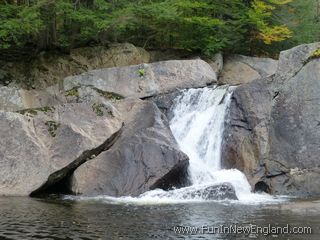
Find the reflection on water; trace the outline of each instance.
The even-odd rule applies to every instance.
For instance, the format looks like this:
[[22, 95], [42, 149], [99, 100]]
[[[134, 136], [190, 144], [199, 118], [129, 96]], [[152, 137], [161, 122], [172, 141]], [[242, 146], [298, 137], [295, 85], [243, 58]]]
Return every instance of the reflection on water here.
[[267, 226], [268, 224], [285, 226], [288, 222], [292, 226], [312, 226], [313, 235], [290, 235], [274, 236], [250, 235], [256, 239], [312, 239], [316, 240], [320, 239], [320, 201], [301, 201], [297, 200], [280, 204], [266, 205], [244, 205], [224, 202], [210, 202], [179, 204], [145, 205], [123, 204], [108, 204], [104, 202], [96, 201], [45, 200], [41, 200], [26, 198], [0, 198], [0, 239], [129, 239], [236, 239], [248, 239], [248, 236], [230, 234], [226, 235], [198, 234], [178, 234], [173, 231], [174, 227], [181, 226], [187, 226], [200, 227], [204, 225], [213, 226], [236, 224], [244, 225], [253, 224], [260, 226]]

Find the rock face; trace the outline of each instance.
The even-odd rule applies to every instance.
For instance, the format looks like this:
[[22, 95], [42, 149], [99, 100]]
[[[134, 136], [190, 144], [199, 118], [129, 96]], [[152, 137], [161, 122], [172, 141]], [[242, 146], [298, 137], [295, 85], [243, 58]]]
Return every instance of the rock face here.
[[118, 102], [115, 107], [121, 112], [125, 113], [125, 126], [119, 140], [113, 145], [111, 149], [100, 154], [100, 155], [77, 168], [70, 179], [70, 190], [74, 193], [78, 194], [91, 195], [103, 194], [111, 196], [125, 196], [127, 195], [136, 196], [148, 190], [156, 188], [162, 188], [167, 189], [173, 186], [180, 186], [184, 184], [187, 177], [188, 157], [180, 151], [174, 138], [169, 128], [167, 120], [152, 102], [135, 100]]
[[287, 194], [304, 196], [313, 195], [320, 195], [320, 162], [318, 157], [320, 148], [320, 135], [319, 122], [320, 102], [317, 91], [320, 83], [320, 59], [312, 56], [316, 49], [320, 49], [320, 42], [315, 44], [303, 45], [281, 53], [279, 61], [279, 66], [275, 75], [240, 86], [235, 90], [230, 108], [230, 121], [226, 124], [225, 139], [223, 146], [223, 156], [225, 167], [236, 167], [245, 172], [253, 188], [259, 189], [263, 184], [272, 194]]
[[143, 98], [165, 93], [179, 89], [183, 89], [195, 87], [203, 87], [216, 82], [216, 75], [211, 66], [202, 60], [196, 59], [198, 60], [176, 60], [160, 62], [149, 64], [145, 64], [119, 68], [114, 68], [95, 70], [77, 76], [67, 77], [63, 83], [65, 92], [80, 86], [90, 86], [101, 91], [114, 93], [124, 97], [128, 97]]
[[278, 61], [268, 58], [262, 58], [250, 57], [239, 55], [231, 55], [226, 58], [222, 71], [221, 75], [218, 81], [221, 84], [237, 85], [251, 82], [251, 81], [269, 76], [275, 73], [277, 69]]
[[[279, 94], [275, 98], [271, 114], [270, 133], [270, 159], [277, 163], [278, 168], [289, 175], [291, 181], [287, 182], [285, 178], [280, 181], [275, 180], [271, 182], [272, 185], [279, 186], [283, 185], [293, 192], [300, 192], [301, 194], [320, 195], [320, 184], [319, 180], [320, 174], [320, 162], [319, 158], [320, 148], [320, 100], [318, 90], [320, 86], [320, 59], [314, 59], [295, 70], [293, 76], [289, 72], [286, 79], [280, 89], [278, 89]], [[311, 54], [315, 46], [309, 45]], [[309, 52], [306, 51], [307, 57]], [[280, 189], [279, 193], [283, 193]], [[320, 44], [317, 45], [320, 49]]]
[[273, 77], [263, 79], [256, 80], [248, 84], [242, 85], [235, 89], [233, 93], [228, 114], [228, 122], [225, 124], [224, 139], [222, 146], [222, 158], [224, 163], [224, 167], [229, 168], [237, 168], [245, 173], [252, 186], [258, 181], [255, 177], [255, 173], [256, 169], [259, 164], [259, 159], [265, 159], [268, 151], [268, 131], [271, 108], [272, 108], [273, 86], [272, 88]]
[[[69, 103], [35, 109], [27, 109], [16, 112], [6, 112], [0, 111], [0, 176], [0, 195], [15, 195], [24, 196], [32, 194], [37, 194], [61, 182], [66, 182], [67, 177], [76, 169], [77, 189], [92, 193], [99, 193], [101, 184], [107, 189], [116, 190], [111, 195], [126, 194], [137, 194], [152, 188], [159, 187], [164, 189], [184, 184], [186, 179], [186, 171], [188, 164], [188, 157], [179, 150], [169, 128], [165, 117], [151, 101], [134, 100], [108, 101], [88, 103]], [[99, 167], [110, 175], [106, 176], [96, 172], [95, 165]], [[90, 168], [90, 172], [85, 175], [81, 170]], [[90, 184], [83, 187], [84, 182]], [[126, 126], [121, 127], [124, 121]]]
[[2, 86], [0, 89], [0, 110], [7, 111], [15, 111], [32, 108], [39, 108], [57, 105], [67, 102], [67, 98], [62, 94], [60, 94], [59, 90], [53, 87], [49, 88], [46, 90], [28, 90], [13, 88]]
[[156, 95], [163, 95], [169, 92], [177, 92], [176, 90], [180, 88], [182, 89], [194, 87], [203, 87], [216, 81], [216, 77], [215, 73], [207, 63], [201, 60], [184, 60], [180, 61], [172, 61], [160, 62], [151, 64], [137, 65], [127, 67], [111, 68], [91, 71], [78, 76], [67, 77], [63, 83], [63, 89], [58, 85], [54, 85], [42, 90], [28, 90], [13, 88], [5, 86], [0, 87], [0, 110], [9, 111], [15, 111], [32, 108], [39, 108], [58, 105], [63, 103], [84, 102], [103, 102], [111, 100], [118, 100], [124, 97], [144, 98]]
[[110, 108], [101, 106], [100, 110], [104, 115], [98, 117], [92, 106], [85, 104], [67, 104], [52, 108], [48, 108], [40, 110], [27, 110], [21, 113], [5, 112], [0, 112], [0, 173], [1, 177], [0, 182], [0, 195], [29, 195], [34, 191], [42, 187], [49, 182], [53, 183], [68, 174], [65, 170], [75, 168], [85, 161], [90, 156], [96, 154], [99, 149], [110, 136], [121, 128], [121, 119], [117, 118], [117, 113]]

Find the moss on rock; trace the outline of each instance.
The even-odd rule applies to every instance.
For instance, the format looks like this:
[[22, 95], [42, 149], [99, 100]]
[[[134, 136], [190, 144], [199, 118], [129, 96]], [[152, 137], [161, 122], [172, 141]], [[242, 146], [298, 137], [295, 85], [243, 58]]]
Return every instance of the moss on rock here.
[[45, 125], [48, 127], [48, 131], [52, 137], [55, 137], [56, 136], [56, 132], [58, 128], [59, 128], [61, 124], [57, 122], [53, 121], [48, 121], [44, 123], [46, 124]]
[[103, 116], [104, 114], [103, 110], [101, 110], [105, 107], [104, 106], [103, 104], [94, 103], [92, 106], [92, 109], [94, 113], [96, 113], [97, 116]]
[[71, 89], [65, 92], [65, 96], [68, 97], [79, 97], [79, 93], [78, 88], [75, 88]]

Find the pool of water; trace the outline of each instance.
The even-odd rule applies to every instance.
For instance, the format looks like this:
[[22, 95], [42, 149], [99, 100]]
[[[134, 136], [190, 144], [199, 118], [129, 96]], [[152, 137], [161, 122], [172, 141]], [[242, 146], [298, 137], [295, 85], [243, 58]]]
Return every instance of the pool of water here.
[[[285, 202], [266, 204], [245, 205], [234, 202], [198, 202], [167, 204], [156, 204], [112, 203], [101, 200], [74, 200], [52, 199], [39, 199], [12, 197], [2, 197], [0, 201], [0, 239], [135, 239], [247, 239], [309, 239], [320, 240], [320, 200], [315, 199], [303, 200], [289, 200]], [[267, 230], [259, 233], [243, 234], [230, 232], [225, 228], [225, 233], [219, 233], [217, 228], [231, 225], [238, 228], [252, 226], [256, 230], [260, 227], [268, 227], [270, 223], [270, 227], [277, 226], [286, 227], [288, 223], [291, 231], [293, 227], [308, 227], [312, 228], [312, 234], [274, 234], [264, 235]], [[177, 233], [184, 230], [184, 233]]]

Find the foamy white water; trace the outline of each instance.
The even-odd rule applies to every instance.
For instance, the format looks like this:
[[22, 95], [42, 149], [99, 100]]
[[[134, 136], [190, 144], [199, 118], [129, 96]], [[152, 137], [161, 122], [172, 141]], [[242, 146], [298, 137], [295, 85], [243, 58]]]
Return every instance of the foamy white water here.
[[[238, 199], [238, 203], [250, 204], [269, 203], [281, 201], [284, 198], [276, 198], [266, 194], [256, 194], [251, 192], [251, 188], [245, 176], [241, 171], [234, 169], [221, 169], [221, 147], [225, 120], [232, 94], [232, 88], [225, 86], [211, 88], [191, 89], [183, 91], [181, 95], [176, 98], [173, 107], [173, 117], [170, 123], [171, 129], [182, 151], [188, 155], [190, 160], [189, 170], [189, 174], [192, 185], [184, 188], [168, 191], [158, 190], [149, 191], [137, 197], [125, 197], [117, 198], [105, 196], [91, 197], [78, 197], [81, 199], [89, 199], [104, 200], [108, 202], [127, 203], [151, 204], [204, 201], [206, 192], [202, 190], [209, 186], [227, 182], [232, 184], [235, 189]], [[191, 193], [197, 192], [197, 195]]]

